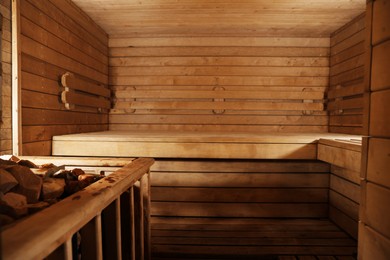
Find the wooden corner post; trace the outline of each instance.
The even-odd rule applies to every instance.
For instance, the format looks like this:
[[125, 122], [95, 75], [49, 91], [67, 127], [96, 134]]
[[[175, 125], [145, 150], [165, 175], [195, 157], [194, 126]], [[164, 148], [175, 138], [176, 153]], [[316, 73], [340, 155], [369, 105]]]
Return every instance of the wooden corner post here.
[[22, 140], [21, 119], [22, 118], [21, 111], [22, 108], [21, 103], [21, 60], [20, 37], [20, 0], [12, 0], [12, 149], [14, 155], [22, 155], [22, 148], [21, 144]]

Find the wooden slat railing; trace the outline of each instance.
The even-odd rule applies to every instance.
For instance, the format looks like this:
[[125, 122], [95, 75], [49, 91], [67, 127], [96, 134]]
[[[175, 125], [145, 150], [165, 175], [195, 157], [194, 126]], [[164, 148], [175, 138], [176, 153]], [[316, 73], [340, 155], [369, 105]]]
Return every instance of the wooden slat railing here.
[[[138, 158], [108, 176], [52, 206], [12, 225], [4, 229], [1, 234], [2, 252], [1, 259], [78, 259], [79, 254], [84, 259], [150, 259], [150, 224], [149, 220], [150, 194], [149, 169], [154, 161], [148, 158]], [[79, 240], [80, 246], [75, 247], [75, 241]]]

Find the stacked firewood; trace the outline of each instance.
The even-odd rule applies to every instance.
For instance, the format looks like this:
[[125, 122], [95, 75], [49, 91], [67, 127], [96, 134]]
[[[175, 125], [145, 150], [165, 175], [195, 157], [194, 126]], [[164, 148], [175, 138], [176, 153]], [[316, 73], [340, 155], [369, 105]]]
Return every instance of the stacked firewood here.
[[83, 170], [79, 169], [66, 170], [62, 167], [51, 164], [47, 164], [39, 166], [28, 160], [22, 160], [13, 156], [8, 160], [4, 160], [0, 159], [0, 226], [4, 226], [11, 223], [16, 220], [43, 209], [76, 192], [84, 188], [103, 177], [95, 174], [86, 174]]

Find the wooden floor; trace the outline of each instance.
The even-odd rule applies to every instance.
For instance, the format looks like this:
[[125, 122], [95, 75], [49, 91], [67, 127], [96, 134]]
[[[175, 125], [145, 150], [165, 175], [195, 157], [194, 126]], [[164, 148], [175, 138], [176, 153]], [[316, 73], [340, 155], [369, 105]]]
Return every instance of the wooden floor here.
[[209, 218], [152, 218], [152, 259], [275, 259], [338, 259], [342, 260], [355, 259], [357, 249], [356, 241], [349, 236], [330, 221], [326, 219], [231, 219]]

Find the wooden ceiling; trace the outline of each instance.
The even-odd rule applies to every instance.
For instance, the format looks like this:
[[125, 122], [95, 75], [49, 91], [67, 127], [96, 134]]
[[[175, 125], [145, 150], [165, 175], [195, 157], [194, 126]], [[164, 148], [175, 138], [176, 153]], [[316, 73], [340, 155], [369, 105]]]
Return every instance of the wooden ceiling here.
[[245, 35], [258, 36], [301, 36], [326, 37], [356, 16], [364, 12], [367, 0], [72, 0], [112, 37], [119, 36], [166, 35], [184, 36], [197, 35], [241, 36]]

